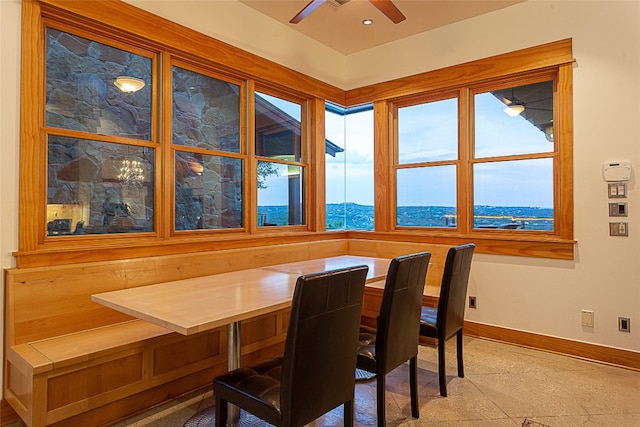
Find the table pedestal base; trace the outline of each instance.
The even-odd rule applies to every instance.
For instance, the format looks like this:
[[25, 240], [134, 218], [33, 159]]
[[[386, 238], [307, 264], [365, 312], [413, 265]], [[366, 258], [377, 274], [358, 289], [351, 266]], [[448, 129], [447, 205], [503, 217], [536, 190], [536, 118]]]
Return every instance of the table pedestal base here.
[[[227, 326], [227, 364], [228, 371], [232, 371], [241, 367], [241, 361], [240, 322], [233, 322]], [[227, 427], [269, 426], [270, 424], [248, 412], [242, 411], [235, 405], [229, 405], [227, 416]], [[215, 427], [215, 405], [200, 411], [188, 419], [183, 427]]]

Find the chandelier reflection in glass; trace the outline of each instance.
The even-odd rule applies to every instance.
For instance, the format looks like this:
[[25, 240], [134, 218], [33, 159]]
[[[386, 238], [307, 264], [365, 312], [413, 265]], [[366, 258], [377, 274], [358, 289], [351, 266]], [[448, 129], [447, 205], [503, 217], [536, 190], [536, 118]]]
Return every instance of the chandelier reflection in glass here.
[[128, 186], [141, 187], [144, 180], [144, 171], [141, 162], [136, 160], [123, 160], [122, 165], [119, 171], [118, 178], [124, 186]]

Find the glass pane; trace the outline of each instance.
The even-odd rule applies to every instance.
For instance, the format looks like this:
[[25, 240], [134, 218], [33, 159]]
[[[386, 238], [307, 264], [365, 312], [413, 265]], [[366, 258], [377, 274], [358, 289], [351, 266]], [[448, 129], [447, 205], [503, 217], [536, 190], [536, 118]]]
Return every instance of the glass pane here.
[[177, 152], [175, 158], [175, 230], [238, 228], [243, 227], [243, 161], [239, 159], [181, 152]]
[[240, 152], [240, 86], [177, 67], [173, 67], [173, 143], [179, 145], [232, 152], [236, 153]]
[[326, 144], [332, 144], [331, 147], [337, 147], [331, 150], [327, 147], [325, 158], [326, 214], [326, 230], [345, 229], [347, 220], [346, 215], [346, 153], [343, 147], [345, 147], [346, 129], [346, 116], [342, 114], [338, 114], [327, 109], [325, 112], [325, 124]]
[[127, 233], [153, 231], [154, 185], [154, 149], [86, 140], [51, 136], [48, 143], [47, 210], [47, 234], [51, 236], [77, 234]]
[[304, 167], [288, 165], [269, 162], [258, 161], [258, 222], [259, 226], [301, 225], [305, 223], [304, 212]]
[[373, 108], [372, 104], [345, 109], [328, 104], [325, 119], [326, 144], [327, 146], [325, 159], [326, 171], [326, 223], [327, 229], [351, 229], [374, 230], [374, 205], [373, 122]]
[[548, 152], [554, 151], [553, 136], [553, 82], [549, 81], [474, 95], [475, 111], [475, 158]]
[[[103, 135], [113, 135], [147, 140], [151, 139], [151, 81], [152, 59], [51, 28], [46, 29], [46, 125], [52, 127], [82, 131]], [[130, 77], [141, 80], [145, 84], [143, 88], [134, 92], [124, 92], [115, 85], [117, 77]]]
[[301, 146], [301, 118], [302, 110], [301, 105], [275, 97], [256, 92], [255, 97], [255, 149], [256, 155], [290, 161], [302, 161]]
[[458, 159], [458, 117], [457, 98], [398, 108], [398, 158], [400, 164], [414, 163]]
[[456, 167], [452, 165], [441, 166], [401, 169], [397, 170], [397, 216], [396, 221], [398, 226], [437, 227], [456, 227]]
[[474, 165], [474, 228], [492, 228], [526, 230], [545, 230], [550, 231], [554, 229], [553, 190], [553, 159], [532, 159], [527, 160], [485, 163]]

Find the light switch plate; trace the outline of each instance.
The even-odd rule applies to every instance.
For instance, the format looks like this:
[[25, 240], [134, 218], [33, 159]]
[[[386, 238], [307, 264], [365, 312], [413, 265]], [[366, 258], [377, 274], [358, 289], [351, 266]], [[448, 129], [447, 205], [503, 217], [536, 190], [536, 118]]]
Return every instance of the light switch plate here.
[[584, 310], [584, 308], [581, 312], [581, 325], [585, 327], [593, 327], [594, 325], [594, 312], [590, 310]]
[[625, 198], [627, 191], [627, 184], [624, 182], [609, 182], [608, 185], [608, 198]]
[[609, 216], [612, 217], [627, 217], [628, 215], [627, 204], [626, 202], [610, 202], [609, 205]]

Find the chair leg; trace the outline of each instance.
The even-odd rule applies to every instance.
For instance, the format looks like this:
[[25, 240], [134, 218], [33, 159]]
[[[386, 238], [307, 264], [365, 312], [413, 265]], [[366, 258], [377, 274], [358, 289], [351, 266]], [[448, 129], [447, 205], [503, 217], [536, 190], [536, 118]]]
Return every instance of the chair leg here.
[[417, 355], [410, 359], [410, 385], [411, 405], [412, 417], [418, 419], [419, 417], [418, 391], [417, 386]]
[[227, 410], [228, 406], [227, 402], [219, 398], [216, 398], [215, 410], [216, 414], [215, 427], [226, 427], [227, 423]]
[[378, 427], [386, 427], [386, 410], [385, 403], [386, 381], [385, 374], [378, 373], [376, 377], [377, 395], [377, 423]]
[[441, 396], [446, 397], [447, 395], [446, 374], [445, 351], [445, 339], [440, 340], [439, 338], [438, 343], [438, 364], [439, 378], [440, 392]]
[[457, 360], [458, 372], [458, 376], [462, 378], [464, 377], [463, 354], [463, 336], [462, 329], [461, 329], [457, 331], [457, 337], [456, 335], [457, 343]]
[[354, 405], [354, 400], [350, 400], [346, 402], [345, 401], [343, 411], [344, 409], [344, 426], [347, 427], [353, 427], [354, 423], [354, 413], [353, 409]]

